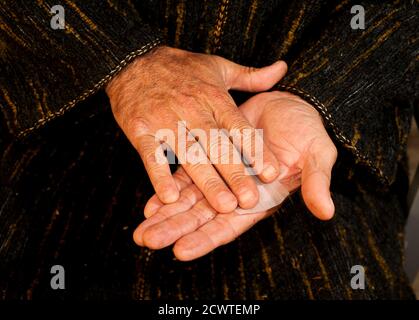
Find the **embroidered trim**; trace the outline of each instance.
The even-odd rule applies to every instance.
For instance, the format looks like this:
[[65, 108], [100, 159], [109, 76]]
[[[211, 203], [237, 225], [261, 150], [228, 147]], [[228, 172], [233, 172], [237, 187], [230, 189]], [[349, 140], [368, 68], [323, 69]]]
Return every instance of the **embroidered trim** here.
[[18, 134], [17, 138], [22, 138], [26, 136], [31, 132], [43, 126], [48, 122], [53, 119], [64, 114], [68, 110], [74, 107], [78, 103], [84, 100], [88, 97], [95, 93], [105, 84], [117, 73], [123, 69], [130, 61], [139, 56], [145, 53], [153, 48], [162, 42], [162, 38], [157, 38], [157, 39], [128, 54], [113, 70], [95, 84], [92, 88], [87, 90], [80, 95], [76, 98], [67, 103], [61, 108], [57, 111], [50, 115], [44, 118], [38, 120], [34, 126], [25, 129]]
[[367, 155], [363, 155], [356, 147], [352, 145], [350, 140], [344, 136], [334, 122], [331, 115], [324, 104], [320, 102], [317, 98], [302, 90], [298, 88], [293, 87], [281, 84], [277, 84], [275, 87], [279, 89], [285, 90], [296, 94], [312, 103], [325, 119], [327, 124], [331, 128], [337, 139], [357, 157], [358, 161], [364, 164], [372, 170], [379, 177], [381, 181], [389, 185], [393, 182], [387, 177], [384, 174], [379, 168], [374, 165]]

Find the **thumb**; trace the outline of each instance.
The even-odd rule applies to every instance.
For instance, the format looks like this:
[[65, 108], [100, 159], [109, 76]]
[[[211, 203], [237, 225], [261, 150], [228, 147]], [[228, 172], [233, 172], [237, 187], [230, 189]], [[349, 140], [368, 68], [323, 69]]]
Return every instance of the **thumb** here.
[[331, 198], [330, 191], [331, 170], [336, 160], [337, 154], [336, 148], [327, 136], [327, 138], [323, 143], [317, 143], [317, 145], [315, 140], [304, 161], [304, 166], [302, 172], [302, 184], [301, 188], [304, 201], [308, 208], [313, 214], [313, 215], [322, 220], [328, 220], [333, 217], [335, 209], [334, 204]]
[[228, 89], [232, 89], [251, 92], [267, 91], [281, 79], [283, 78], [287, 71], [287, 64], [283, 61], [278, 61], [268, 66], [262, 68], [258, 68], [243, 66], [223, 58], [217, 56], [217, 64], [220, 66], [223, 73], [225, 83]]

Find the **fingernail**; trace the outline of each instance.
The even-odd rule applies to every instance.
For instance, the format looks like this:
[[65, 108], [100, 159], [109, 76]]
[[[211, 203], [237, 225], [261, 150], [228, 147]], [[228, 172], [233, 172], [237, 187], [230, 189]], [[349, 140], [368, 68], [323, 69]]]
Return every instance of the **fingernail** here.
[[133, 239], [136, 244], [140, 246], [144, 246], [144, 244], [141, 236], [140, 235], [140, 231], [138, 227], [137, 228], [134, 232], [133, 235]]
[[245, 190], [241, 190], [241, 192], [239, 194], [240, 202], [244, 203], [248, 203], [249, 202], [253, 199], [255, 198], [255, 197], [254, 193], [251, 190], [247, 189], [243, 189]]
[[160, 207], [161, 206], [155, 203], [150, 203], [152, 204], [147, 204], [144, 210], [144, 214], [146, 218], [147, 218], [155, 213]]
[[[220, 206], [224, 207], [227, 206], [237, 206], [236, 198], [231, 193], [224, 191], [223, 191], [219, 193], [217, 197], [217, 200]], [[234, 210], [234, 208], [231, 209]]]
[[277, 171], [272, 165], [267, 165], [269, 166], [265, 167], [262, 173], [263, 177], [268, 180], [272, 180], [273, 179], [277, 176], [278, 172]]

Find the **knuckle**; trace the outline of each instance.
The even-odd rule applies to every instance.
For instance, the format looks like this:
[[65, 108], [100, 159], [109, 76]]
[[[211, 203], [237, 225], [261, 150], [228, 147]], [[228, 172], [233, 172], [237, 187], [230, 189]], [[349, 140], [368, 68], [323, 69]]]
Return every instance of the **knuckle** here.
[[[238, 130], [241, 132], [245, 129], [252, 129], [251, 125], [250, 127], [249, 125], [245, 118], [243, 117], [237, 109], [232, 109], [228, 114], [230, 120], [232, 129]], [[254, 131], [253, 129], [252, 132]]]
[[128, 117], [124, 122], [123, 126], [126, 128], [127, 132], [128, 132], [134, 136], [137, 137], [149, 134], [151, 130], [151, 125], [149, 121], [142, 117]]
[[156, 173], [158, 172], [163, 164], [168, 163], [161, 160], [166, 159], [165, 157], [161, 159], [158, 157], [154, 151], [150, 149], [150, 151], [147, 151], [145, 152], [144, 161], [146, 167], [153, 172]]
[[235, 171], [230, 172], [227, 178], [229, 182], [230, 185], [234, 188], [240, 189], [240, 188], [245, 186], [246, 178], [244, 175], [245, 174], [241, 171], [233, 170]]
[[215, 105], [222, 106], [224, 106], [223, 111], [224, 112], [227, 106], [230, 110], [237, 110], [237, 109], [231, 97], [227, 92], [227, 89], [225, 89], [215, 85], [210, 85], [209, 90], [207, 86], [207, 90], [206, 88], [208, 94], [210, 94], [211, 101], [213, 101]]
[[237, 117], [237, 118], [233, 120], [232, 127], [233, 129], [237, 130], [242, 133], [247, 129], [254, 131], [247, 125], [247, 122], [243, 119], [241, 119]]
[[199, 176], [202, 171], [202, 164], [196, 163], [185, 163], [185, 168], [187, 168], [188, 173], [191, 177], [192, 179], [192, 176]]
[[218, 189], [219, 190], [220, 190], [222, 185], [221, 180], [217, 177], [207, 177], [209, 178], [205, 179], [203, 186], [203, 189], [207, 191], [207, 192], [216, 193]]
[[250, 66], [244, 66], [244, 71], [247, 75], [251, 75], [258, 70], [257, 68]]

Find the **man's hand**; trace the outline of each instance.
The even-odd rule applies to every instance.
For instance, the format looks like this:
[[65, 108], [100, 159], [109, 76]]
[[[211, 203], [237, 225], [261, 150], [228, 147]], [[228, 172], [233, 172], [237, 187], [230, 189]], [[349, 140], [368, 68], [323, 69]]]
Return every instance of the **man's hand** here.
[[[334, 206], [329, 189], [330, 185], [331, 171], [337, 156], [337, 152], [324, 127], [320, 116], [314, 108], [299, 97], [283, 92], [270, 92], [256, 95], [240, 106], [240, 110], [254, 127], [264, 129], [264, 141], [270, 148], [279, 161], [287, 165], [286, 177], [281, 182], [291, 191], [298, 187], [301, 181], [302, 194], [305, 202], [310, 211], [318, 218], [324, 220], [330, 219], [334, 213]], [[183, 169], [179, 169], [174, 176], [181, 191], [180, 197], [177, 202], [167, 205], [162, 204], [157, 197], [153, 196], [148, 202], [145, 209], [146, 220], [138, 227], [134, 234], [134, 239], [137, 244], [155, 249], [159, 249], [175, 243], [174, 252], [177, 258], [181, 260], [191, 260], [206, 254], [216, 248], [231, 241], [274, 211], [240, 215], [235, 212], [220, 214], [213, 209], [196, 186]]]
[[[241, 131], [245, 129], [254, 130], [252, 126], [238, 110], [227, 90], [232, 89], [250, 91], [265, 91], [281, 79], [287, 70], [286, 64], [281, 61], [265, 68], [257, 69], [241, 66], [217, 56], [193, 53], [167, 47], [161, 47], [143, 56], [138, 58], [109, 83], [106, 89], [117, 122], [140, 155], [159, 199], [164, 203], [171, 203], [179, 199], [179, 190], [172, 176], [167, 162], [157, 161], [156, 151], [160, 152], [160, 160], [165, 158], [161, 149], [161, 141], [155, 139], [156, 132], [160, 129], [170, 130], [178, 137], [178, 124], [183, 120], [186, 124], [186, 135], [195, 129], [202, 129], [210, 137], [209, 130], [219, 128], [230, 130], [237, 129]], [[258, 195], [256, 185], [250, 176], [246, 175], [243, 164], [200, 163], [181, 163], [184, 169], [197, 187], [204, 195], [213, 208], [220, 212], [230, 212], [236, 208], [238, 203], [242, 208], [251, 208], [257, 203]], [[267, 182], [274, 180], [279, 174], [280, 166], [272, 152], [264, 145], [263, 168], [258, 168], [261, 180]], [[237, 147], [245, 156], [251, 154], [251, 143], [244, 141]], [[178, 157], [182, 156], [177, 138], [175, 141], [166, 141]], [[212, 145], [208, 145], [206, 149], [209, 158]]]

